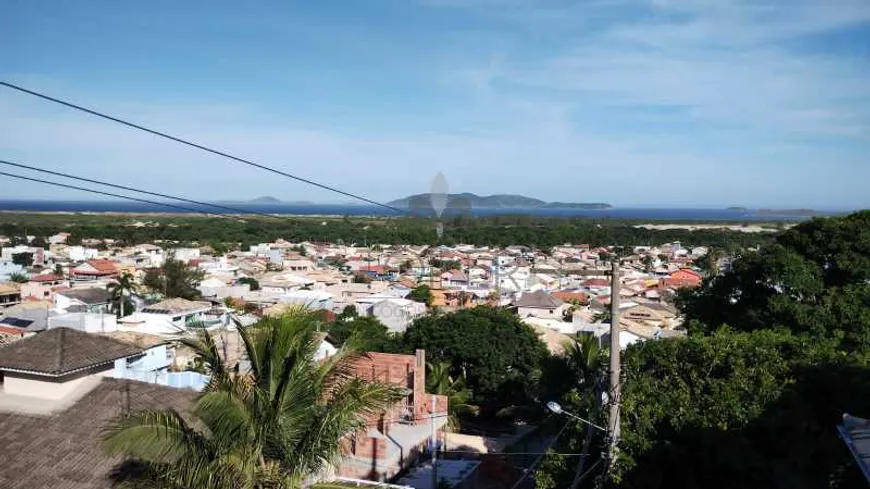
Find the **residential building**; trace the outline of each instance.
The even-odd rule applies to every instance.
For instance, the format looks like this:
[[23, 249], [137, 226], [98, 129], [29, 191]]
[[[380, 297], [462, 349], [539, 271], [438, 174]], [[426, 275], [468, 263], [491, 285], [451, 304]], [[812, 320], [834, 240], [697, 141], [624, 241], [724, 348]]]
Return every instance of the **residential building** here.
[[120, 275], [120, 271], [117, 263], [111, 260], [99, 259], [92, 259], [70, 270], [70, 280], [73, 282], [86, 282], [107, 281], [117, 279]]
[[180, 298], [170, 298], [145, 307], [129, 316], [119, 319], [119, 329], [123, 331], [130, 331], [155, 335], [174, 335], [187, 331], [189, 327], [211, 327], [226, 324], [226, 318], [224, 314], [211, 315], [212, 307], [208, 302], [191, 301]]
[[524, 293], [514, 302], [514, 306], [517, 307], [517, 314], [521, 317], [529, 317], [529, 316], [548, 319], [561, 319], [566, 308], [565, 302], [541, 290], [533, 292]]
[[102, 313], [108, 313], [111, 305], [111, 294], [104, 288], [90, 287], [92, 288], [79, 288], [59, 290], [55, 292], [53, 300], [55, 310], [59, 312], [79, 312]]
[[[2, 393], [7, 396], [22, 396], [26, 398], [39, 398], [49, 406], [77, 393], [89, 383], [99, 383], [100, 377], [111, 376], [116, 360], [141, 357], [142, 350], [132, 345], [98, 335], [94, 335], [66, 328], [56, 328], [15, 342], [0, 348], [0, 370], [3, 374]], [[0, 411], [4, 401], [0, 400]]]
[[370, 315], [375, 317], [388, 328], [391, 333], [400, 333], [405, 331], [414, 320], [426, 314], [426, 305], [421, 303], [406, 299], [396, 298], [390, 298], [373, 304]]
[[21, 301], [21, 292], [19, 284], [11, 282], [0, 282], [0, 315], [3, 315], [5, 310], [20, 303]]
[[419, 350], [413, 355], [402, 355], [378, 353], [370, 353], [355, 363], [355, 376], [366, 380], [390, 383], [406, 389], [407, 395], [387, 411], [369, 417], [367, 427], [348, 437], [345, 443], [347, 454], [338, 470], [340, 476], [379, 480], [388, 479], [421, 459], [428, 447], [436, 445], [437, 441], [432, 439], [432, 432], [438, 440], [443, 436], [443, 430], [447, 423], [447, 396], [426, 394], [426, 363], [424, 350]]
[[702, 277], [699, 273], [687, 268], [683, 268], [672, 273], [661, 281], [663, 285], [674, 288], [696, 288], [701, 286], [702, 281]]
[[642, 324], [668, 329], [672, 328], [676, 325], [677, 311], [674, 307], [666, 304], [655, 302], [643, 302], [620, 312], [627, 318]]
[[21, 285], [21, 294], [23, 298], [34, 297], [32, 298], [51, 300], [53, 299], [53, 289], [58, 286], [62, 285], [65, 281], [63, 276], [51, 274], [42, 274], [30, 277], [29, 281]]
[[[174, 389], [157, 385], [97, 376], [94, 380], [56, 401], [0, 393], [0, 431], [3, 441], [0, 445], [0, 486], [4, 489], [105, 489], [112, 486], [112, 476], [123, 461], [123, 457], [108, 455], [101, 447], [101, 436], [110, 423], [125, 412], [173, 409], [179, 412], [189, 412], [195, 400], [196, 392], [189, 390]], [[30, 341], [29, 337], [18, 343]]]

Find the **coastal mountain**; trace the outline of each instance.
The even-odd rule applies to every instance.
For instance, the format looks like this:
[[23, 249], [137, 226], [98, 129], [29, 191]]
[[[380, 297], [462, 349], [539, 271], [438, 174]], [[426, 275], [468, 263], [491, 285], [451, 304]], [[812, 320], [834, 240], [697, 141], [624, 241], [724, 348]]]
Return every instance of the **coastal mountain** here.
[[[485, 196], [481, 196], [471, 193], [461, 193], [459, 194], [448, 194], [447, 207], [453, 207], [458, 205], [481, 209], [507, 208], [518, 209], [549, 208], [584, 209], [598, 210], [609, 209], [611, 205], [604, 203], [576, 203], [554, 202], [549, 203], [539, 199], [513, 194], [500, 194]], [[431, 194], [425, 193], [409, 196], [389, 202], [388, 205], [399, 208], [408, 209], [416, 208], [422, 205], [431, 207]]]
[[248, 201], [247, 203], [256, 204], [278, 204], [283, 203], [279, 199], [269, 196], [263, 196]]

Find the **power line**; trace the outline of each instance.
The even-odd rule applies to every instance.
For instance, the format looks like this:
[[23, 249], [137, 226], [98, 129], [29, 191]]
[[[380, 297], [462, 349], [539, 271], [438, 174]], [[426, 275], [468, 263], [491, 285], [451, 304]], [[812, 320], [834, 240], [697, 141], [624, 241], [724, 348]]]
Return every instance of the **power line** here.
[[525, 471], [523, 475], [512, 485], [510, 489], [517, 489], [520, 485], [532, 472], [543, 459], [544, 455], [553, 447], [558, 439], [567, 427], [569, 423], [567, 420], [566, 422], [560, 430], [548, 444], [544, 450]]
[[131, 122], [121, 118], [112, 116], [38, 92], [0, 80], [2, 86], [83, 112], [142, 131], [217, 155], [298, 181], [352, 198], [377, 206], [389, 209], [402, 214], [408, 214], [407, 211], [385, 204], [327, 185], [323, 184], [264, 165], [197, 143]]
[[[66, 173], [49, 170], [4, 160], [0, 160], [0, 164], [16, 167], [77, 180], [120, 189], [154, 196], [208, 207], [212, 207], [227, 210], [244, 214], [256, 215], [271, 218], [275, 218], [278, 216], [252, 211], [247, 211], [243, 209], [212, 203], [208, 203], [180, 197], [154, 192], [139, 189], [84, 177], [80, 177]], [[196, 211], [200, 213], [205, 211]]]
[[55, 186], [108, 196], [155, 205], [179, 209], [188, 212], [203, 214], [208, 214], [233, 219], [240, 219], [239, 217], [230, 215], [210, 212], [173, 204], [134, 197], [108, 192], [55, 182], [4, 172], [0, 172], [0, 175]]

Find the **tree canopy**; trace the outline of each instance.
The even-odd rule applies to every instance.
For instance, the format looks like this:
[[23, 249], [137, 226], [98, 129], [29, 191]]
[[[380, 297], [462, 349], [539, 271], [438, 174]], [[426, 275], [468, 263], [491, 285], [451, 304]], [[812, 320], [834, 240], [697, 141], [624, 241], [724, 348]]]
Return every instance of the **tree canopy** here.
[[170, 256], [168, 256], [160, 268], [148, 270], [143, 280], [143, 285], [151, 290], [168, 298], [181, 298], [192, 300], [199, 299], [201, 295], [197, 287], [205, 275], [202, 271]]
[[747, 252], [736, 260], [731, 271], [706, 280], [700, 289], [683, 294], [680, 299], [682, 309], [694, 332], [711, 331], [724, 323], [738, 330], [781, 329], [817, 337], [836, 337], [841, 339], [844, 347], [866, 350], [870, 347], [870, 211], [863, 211], [842, 217], [815, 219], [801, 224], [779, 235], [774, 243], [755, 252]]
[[472, 392], [470, 403], [481, 407], [482, 414], [494, 415], [499, 409], [533, 402], [541, 370], [541, 364], [549, 356], [548, 351], [533, 329], [507, 310], [481, 306], [449, 314], [423, 317], [416, 320], [406, 331], [403, 338], [404, 349], [409, 352], [424, 348], [431, 363], [446, 362], [450, 364], [450, 374], [456, 378], [465, 376], [466, 385]]

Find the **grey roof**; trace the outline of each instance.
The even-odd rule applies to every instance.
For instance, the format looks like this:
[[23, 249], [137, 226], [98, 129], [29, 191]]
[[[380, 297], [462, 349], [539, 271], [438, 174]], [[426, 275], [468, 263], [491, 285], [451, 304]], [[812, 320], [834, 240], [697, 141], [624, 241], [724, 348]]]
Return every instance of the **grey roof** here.
[[852, 416], [848, 414], [843, 414], [843, 424], [837, 427], [840, 435], [849, 449], [866, 479], [870, 482], [870, 420], [865, 419]]
[[50, 417], [41, 417], [0, 412], [0, 486], [4, 489], [107, 489], [114, 487], [111, 475], [121, 462], [121, 457], [107, 455], [100, 445], [100, 434], [110, 421], [127, 410], [160, 409], [172, 408], [184, 413], [190, 409], [197, 393], [189, 390], [176, 389], [147, 383], [105, 378], [92, 390], [65, 411]]
[[529, 293], [525, 293], [513, 304], [519, 307], [538, 308], [556, 308], [562, 305], [563, 301], [542, 290]]
[[89, 305], [96, 305], [109, 303], [111, 299], [111, 295], [105, 288], [82, 288], [80, 289], [72, 289], [59, 292], [57, 294], [77, 300]]
[[52, 376], [60, 376], [78, 370], [111, 362], [117, 359], [142, 354], [142, 349], [126, 343], [99, 335], [82, 332], [68, 328], [56, 328], [9, 344], [0, 348], [0, 370], [10, 370], [23, 371]]

